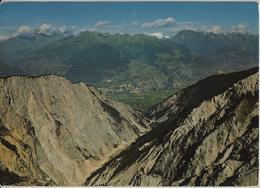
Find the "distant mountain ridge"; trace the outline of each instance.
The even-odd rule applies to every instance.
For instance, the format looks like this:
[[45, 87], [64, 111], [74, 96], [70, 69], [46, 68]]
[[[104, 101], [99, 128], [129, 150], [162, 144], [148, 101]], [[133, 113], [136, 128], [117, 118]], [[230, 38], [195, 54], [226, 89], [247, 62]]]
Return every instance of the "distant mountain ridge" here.
[[[175, 43], [183, 45], [194, 52], [199, 54], [203, 56], [207, 56], [210, 61], [214, 62], [221, 61], [225, 61], [222, 63], [227, 63], [225, 59], [229, 58], [233, 61], [237, 61], [238, 64], [246, 64], [253, 60], [253, 61], [257, 61], [258, 57], [257, 55], [258, 51], [258, 35], [251, 34], [247, 33], [228, 33], [226, 34], [222, 33], [218, 34], [201, 32], [195, 32], [191, 30], [183, 30], [170, 39]], [[233, 56], [236, 54], [238, 57]]]
[[[4, 63], [14, 65], [26, 72], [33, 74], [43, 74], [47, 73], [64, 75], [69, 79], [73, 81], [83, 81], [100, 85], [104, 85], [104, 81], [111, 79], [113, 85], [118, 85], [129, 82], [128, 80], [134, 80], [130, 83], [136, 87], [146, 87], [149, 89], [158, 87], [158, 83], [149, 83], [148, 77], [155, 76], [158, 78], [159, 88], [168, 86], [172, 87], [176, 87], [177, 82], [183, 83], [189, 82], [195, 77], [197, 73], [208, 72], [209, 66], [213, 67], [211, 72], [224, 71], [230, 71], [239, 64], [242, 69], [256, 64], [258, 56], [258, 36], [254, 35], [233, 33], [234, 34], [218, 34], [197, 32], [185, 30], [169, 39], [158, 39], [155, 37], [138, 34], [132, 36], [127, 34], [123, 35], [119, 34], [110, 35], [112, 34], [89, 32], [85, 32], [77, 36], [72, 36], [66, 37], [56, 34], [48, 36], [40, 34], [36, 35], [32, 38], [16, 37], [0, 43], [1, 57]], [[143, 66], [142, 74], [145, 76], [143, 78], [137, 70], [133, 69], [131, 65], [138, 67]], [[149, 86], [139, 85], [138, 82], [143, 82]], [[173, 76], [172, 80], [169, 76]]]
[[5, 63], [11, 65], [15, 65], [14, 62], [22, 56], [25, 56], [31, 53], [36, 49], [44, 46], [62, 38], [65, 36], [57, 33], [50, 35], [48, 35], [37, 33], [34, 34], [26, 35], [19, 35], [13, 38], [0, 42], [0, 52], [1, 60]]
[[1, 60], [0, 63], [0, 77], [7, 77], [13, 75], [28, 75], [28, 74], [17, 68], [4, 63]]
[[[133, 105], [141, 103], [139, 94], [150, 95], [155, 91], [155, 100], [144, 106], [149, 106], [163, 99], [158, 96], [157, 91], [166, 91], [166, 95], [169, 93], [175, 92], [201, 79], [214, 74], [244, 70], [258, 65], [258, 35], [237, 33], [223, 34], [217, 34], [184, 30], [169, 39], [159, 39], [155, 37], [139, 34], [134, 35], [101, 33], [87, 31], [75, 36], [66, 36], [57, 34], [51, 35], [45, 35], [39, 34], [35, 35], [33, 39], [21, 37], [13, 38], [0, 43], [0, 57], [5, 64], [15, 67], [27, 74], [33, 75], [50, 74], [62, 75], [73, 82], [83, 82], [92, 84], [101, 89], [104, 94], [122, 102], [128, 103]], [[127, 100], [134, 92], [133, 101]], [[120, 99], [119, 92], [123, 95]], [[9, 75], [14, 75], [10, 71]]]

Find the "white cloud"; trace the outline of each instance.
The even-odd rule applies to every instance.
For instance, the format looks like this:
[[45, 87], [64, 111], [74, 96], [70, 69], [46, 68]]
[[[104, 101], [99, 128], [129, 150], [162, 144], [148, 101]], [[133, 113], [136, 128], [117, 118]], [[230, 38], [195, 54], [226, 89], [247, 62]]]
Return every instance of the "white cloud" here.
[[75, 31], [76, 26], [69, 26], [65, 25], [59, 26], [54, 26], [50, 24], [45, 23], [43, 24], [37, 29], [38, 33], [49, 35], [56, 33], [62, 33], [66, 35], [72, 35], [76, 32]]
[[143, 23], [142, 26], [144, 28], [157, 28], [170, 26], [176, 23], [176, 20], [174, 18], [170, 17], [169, 18], [163, 19], [158, 19], [154, 21]]
[[53, 31], [55, 32], [59, 32], [64, 34], [65, 36], [70, 35], [77, 35], [78, 31], [76, 30], [76, 26], [71, 26], [64, 25], [57, 27], [58, 28], [53, 27]]
[[25, 25], [24, 26], [20, 26], [17, 30], [7, 34], [8, 33], [0, 35], [0, 41], [4, 41], [17, 36], [29, 36], [33, 33], [33, 29], [29, 26]]
[[231, 28], [231, 32], [244, 33], [249, 32], [247, 25], [243, 24], [239, 24], [235, 26], [232, 26]]
[[110, 24], [110, 22], [108, 21], [98, 21], [95, 25], [94, 27], [100, 27]]
[[160, 39], [169, 38], [171, 37], [161, 32], [153, 32], [155, 33], [151, 33], [147, 35], [152, 36], [159, 38]]
[[31, 33], [32, 32], [32, 28], [29, 26], [22, 26], [18, 28], [17, 32], [20, 34], [24, 34]]
[[0, 41], [9, 40], [7, 39], [13, 38], [17, 36], [28, 37], [32, 37], [36, 34], [38, 33], [42, 34], [51, 35], [57, 33], [62, 33], [64, 36], [77, 35], [81, 32], [77, 27], [78, 26], [61, 25], [63, 26], [54, 26], [50, 24], [44, 23], [38, 27], [34, 27], [34, 28], [27, 25], [23, 25], [17, 28], [17, 30], [7, 33], [0, 34]]
[[62, 33], [65, 33], [67, 31], [67, 27], [64, 25], [59, 27], [58, 28], [57, 30]]
[[0, 41], [4, 41], [8, 39], [10, 38], [6, 35], [0, 35]]
[[3, 34], [5, 35], [0, 35], [0, 42], [3, 41], [7, 40], [16, 36], [16, 34]]
[[44, 23], [46, 24], [42, 24], [38, 29], [38, 33], [49, 35], [53, 33], [55, 30], [55, 29], [52, 25], [48, 24]]
[[210, 27], [208, 31], [209, 32], [215, 33], [215, 34], [223, 32], [222, 31], [222, 27], [219, 25], [214, 25]]
[[182, 30], [190, 30], [198, 32], [202, 32], [213, 33], [217, 34], [218, 33], [223, 33], [224, 31], [222, 26], [220, 25], [203, 25], [200, 23], [191, 23], [187, 24], [185, 21], [185, 23], [181, 23], [175, 24], [177, 25], [173, 28], [171, 28], [171, 32], [176, 33]]

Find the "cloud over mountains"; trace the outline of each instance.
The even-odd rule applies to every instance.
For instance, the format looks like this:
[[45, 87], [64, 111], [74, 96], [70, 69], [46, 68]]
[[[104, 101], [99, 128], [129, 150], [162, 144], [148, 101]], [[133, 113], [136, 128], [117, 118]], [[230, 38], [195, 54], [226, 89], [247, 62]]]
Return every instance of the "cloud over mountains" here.
[[169, 38], [171, 37], [161, 32], [153, 32], [155, 33], [151, 33], [147, 35], [152, 36], [159, 38], [160, 39], [164, 39]]
[[231, 30], [232, 32], [245, 33], [249, 31], [247, 25], [243, 24], [239, 24], [237, 25], [232, 27]]
[[111, 23], [110, 21], [98, 21], [95, 25], [95, 27], [101, 27], [107, 25]]
[[60, 34], [64, 34], [64, 36], [78, 35], [82, 32], [87, 31], [106, 32], [111, 33], [123, 33], [134, 34], [138, 33], [145, 34], [156, 37], [161, 39], [166, 38], [173, 36], [177, 33], [182, 30], [189, 30], [205, 32], [212, 33], [230, 33], [234, 32], [239, 33], [245, 33], [250, 32], [248, 25], [241, 23], [235, 25], [225, 26], [218, 24], [207, 24], [198, 22], [184, 21], [176, 21], [176, 19], [172, 17], [166, 18], [158, 18], [153, 20], [143, 21], [135, 20], [131, 22], [127, 22], [121, 23], [113, 22], [109, 20], [101, 20], [97, 21], [91, 26], [80, 26], [62, 25], [58, 25], [47, 23], [42, 23], [37, 26], [27, 25], [21, 25], [11, 32], [4, 32], [0, 33], [0, 42], [16, 36], [22, 36], [29, 37], [38, 34], [50, 35], [59, 33]]
[[169, 17], [165, 19], [159, 19], [149, 22], [143, 23], [142, 26], [144, 28], [159, 28], [171, 26], [176, 23], [176, 22], [175, 18]]
[[18, 33], [22, 34], [27, 33], [28, 33], [32, 32], [32, 28], [28, 26], [22, 26], [18, 28]]

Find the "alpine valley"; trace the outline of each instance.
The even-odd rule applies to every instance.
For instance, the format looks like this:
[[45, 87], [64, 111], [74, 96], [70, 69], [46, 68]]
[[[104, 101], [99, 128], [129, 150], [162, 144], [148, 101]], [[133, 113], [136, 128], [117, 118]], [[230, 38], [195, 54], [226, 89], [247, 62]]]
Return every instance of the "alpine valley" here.
[[182, 30], [173, 37], [166, 39], [161, 39], [151, 36], [139, 34], [132, 35], [126, 34], [115, 34], [91, 32], [87, 31], [75, 36], [56, 32], [51, 34], [35, 33], [28, 35], [22, 35], [0, 42], [0, 75], [4, 76], [13, 75], [28, 75], [35, 76], [45, 74], [51, 74], [60, 75], [73, 82], [82, 82], [94, 85], [101, 90], [103, 94], [111, 98], [130, 105], [137, 110], [145, 111], [150, 107], [183, 88], [194, 83], [199, 80], [208, 76], [215, 74], [249, 69], [258, 65], [258, 35], [243, 33], [236, 33], [218, 34], [202, 32], [197, 32], [189, 30]]
[[51, 34], [33, 33], [29, 35], [20, 35], [0, 42], [0, 185], [53, 185], [123, 186], [256, 186], [258, 182], [259, 122], [258, 35], [246, 33], [212, 33], [183, 30], [171, 37], [161, 39], [151, 36], [139, 34], [112, 34], [86, 31], [76, 35], [67, 35], [57, 32]]

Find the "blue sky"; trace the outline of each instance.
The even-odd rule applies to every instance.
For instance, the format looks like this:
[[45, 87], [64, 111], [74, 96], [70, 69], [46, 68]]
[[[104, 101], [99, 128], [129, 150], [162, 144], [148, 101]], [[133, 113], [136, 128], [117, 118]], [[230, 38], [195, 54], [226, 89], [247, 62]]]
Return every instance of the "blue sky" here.
[[61, 31], [69, 31], [77, 32], [87, 30], [102, 32], [121, 33], [139, 33], [155, 35], [172, 35], [183, 29], [190, 29], [199, 31], [214, 32], [247, 32], [258, 33], [258, 14], [257, 3], [241, 2], [199, 2], [195, 3], [187, 2], [124, 2], [80, 2], [82, 3], [62, 2], [51, 3], [45, 2], [37, 2], [33, 3], [29, 2], [23, 2], [21, 3], [5, 3], [0, 6], [0, 35], [13, 35], [16, 33], [31, 32], [36, 29], [42, 32]]

